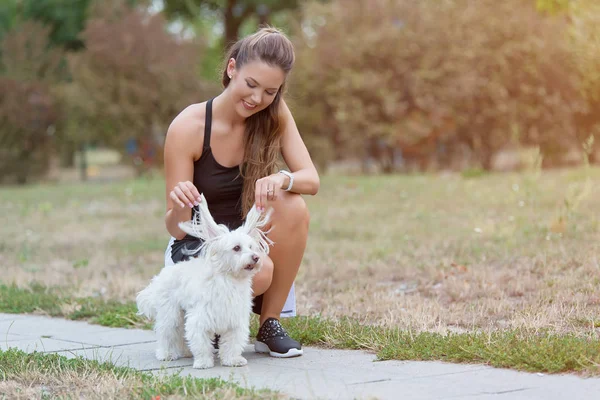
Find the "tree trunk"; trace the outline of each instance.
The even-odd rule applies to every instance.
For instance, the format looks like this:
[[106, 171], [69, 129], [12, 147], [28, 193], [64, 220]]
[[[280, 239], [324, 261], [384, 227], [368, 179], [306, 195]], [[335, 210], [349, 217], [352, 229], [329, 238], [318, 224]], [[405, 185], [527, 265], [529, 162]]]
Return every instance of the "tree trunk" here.
[[233, 14], [233, 7], [229, 5], [236, 2], [230, 0], [228, 2], [228, 6], [225, 11], [225, 18], [224, 22], [225, 28], [224, 36], [223, 40], [224, 40], [223, 46], [227, 51], [230, 47], [230, 46], [236, 42], [238, 38], [238, 34], [239, 26]]
[[258, 21], [259, 27], [264, 27], [270, 24], [270, 16], [271, 16], [269, 12], [266, 13], [258, 15]]
[[75, 166], [76, 146], [72, 141], [64, 142], [61, 154], [61, 167], [67, 168], [71, 168]]
[[235, 7], [239, 5], [237, 0], [227, 0], [227, 2], [224, 13], [224, 22], [225, 30], [223, 38], [224, 42], [223, 46], [226, 51], [239, 39], [239, 31], [243, 22], [255, 12], [255, 6], [248, 6], [242, 11], [240, 15], [236, 15]]

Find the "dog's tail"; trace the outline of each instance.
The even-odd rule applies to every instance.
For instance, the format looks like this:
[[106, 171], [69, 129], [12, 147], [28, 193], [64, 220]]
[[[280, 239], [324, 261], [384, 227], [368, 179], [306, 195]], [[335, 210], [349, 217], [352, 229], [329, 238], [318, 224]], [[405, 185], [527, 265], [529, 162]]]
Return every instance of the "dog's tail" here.
[[138, 309], [137, 315], [141, 315], [145, 316], [150, 319], [156, 318], [156, 307], [154, 303], [157, 297], [154, 292], [154, 286], [152, 283], [146, 287], [146, 288], [139, 292], [136, 298], [136, 301]]

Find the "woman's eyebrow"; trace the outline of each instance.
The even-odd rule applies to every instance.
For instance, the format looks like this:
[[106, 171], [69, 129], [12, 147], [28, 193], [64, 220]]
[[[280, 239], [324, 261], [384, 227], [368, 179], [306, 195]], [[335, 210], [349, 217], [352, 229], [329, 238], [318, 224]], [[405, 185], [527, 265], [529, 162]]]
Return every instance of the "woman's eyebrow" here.
[[[248, 79], [252, 80], [257, 86], [261, 86], [258, 81], [257, 81], [253, 78], [252, 77], [248, 77]], [[267, 90], [278, 90], [278, 88], [270, 88]]]

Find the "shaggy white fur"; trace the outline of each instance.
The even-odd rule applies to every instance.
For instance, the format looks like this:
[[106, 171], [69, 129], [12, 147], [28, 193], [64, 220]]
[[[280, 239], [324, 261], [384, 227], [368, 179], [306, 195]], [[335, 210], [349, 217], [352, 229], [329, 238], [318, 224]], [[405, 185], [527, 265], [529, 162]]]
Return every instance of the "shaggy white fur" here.
[[197, 257], [163, 268], [137, 296], [138, 314], [154, 319], [158, 345], [155, 356], [160, 360], [173, 360], [183, 357], [194, 357], [193, 368], [209, 368], [214, 366], [213, 346], [212, 341], [216, 333], [220, 335], [218, 355], [223, 366], [243, 366], [248, 362], [241, 354], [249, 339], [249, 327], [252, 303], [252, 279], [262, 266], [262, 258], [268, 253], [271, 242], [262, 230], [268, 223], [272, 210], [261, 214], [254, 206], [248, 214], [244, 224], [233, 232], [223, 225], [216, 224], [209, 212], [205, 198], [201, 194], [201, 201], [194, 219], [178, 224], [183, 231], [204, 241]]

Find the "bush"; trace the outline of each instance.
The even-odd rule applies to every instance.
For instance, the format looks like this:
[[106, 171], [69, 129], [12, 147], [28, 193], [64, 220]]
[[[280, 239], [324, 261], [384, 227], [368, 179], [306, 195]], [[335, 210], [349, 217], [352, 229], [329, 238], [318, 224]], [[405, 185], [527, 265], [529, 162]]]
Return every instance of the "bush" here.
[[30, 180], [43, 175], [47, 172], [50, 160], [51, 139], [59, 116], [56, 97], [52, 90], [52, 84], [57, 77], [61, 56], [59, 52], [50, 48], [48, 41], [49, 29], [38, 23], [28, 22], [17, 26], [5, 35], [2, 42], [2, 55], [0, 83], [0, 173], [1, 181], [23, 184]]
[[394, 149], [399, 149], [404, 162], [414, 160], [423, 168], [431, 164], [451, 164], [457, 149], [465, 147], [475, 156], [476, 164], [486, 169], [490, 169], [493, 154], [510, 145], [539, 145], [548, 161], [558, 157], [566, 148], [576, 145], [575, 113], [585, 108], [585, 103], [579, 92], [577, 74], [568, 44], [564, 19], [546, 17], [535, 9], [535, 3], [520, 1], [470, 0], [375, 0], [368, 2], [356, 0], [334, 0], [326, 4], [313, 3], [306, 7], [303, 29], [297, 39], [298, 63], [294, 76], [298, 107], [306, 109], [304, 133], [320, 139], [327, 138], [335, 151], [334, 158], [350, 156], [374, 158], [391, 170], [394, 164]]
[[[93, 131], [90, 135], [124, 153], [128, 142], [135, 140], [155, 156], [154, 163], [162, 163], [162, 146], [165, 132], [175, 115], [198, 98], [206, 97], [209, 90], [197, 77], [201, 47], [168, 32], [166, 22], [160, 14], [150, 15], [145, 10], [128, 8], [119, 1], [97, 3], [82, 35], [87, 47], [83, 52], [70, 56], [69, 63], [77, 88], [70, 88], [68, 92], [72, 99], [71, 108], [75, 109], [81, 124]], [[77, 98], [88, 98], [88, 106], [82, 107]]]

